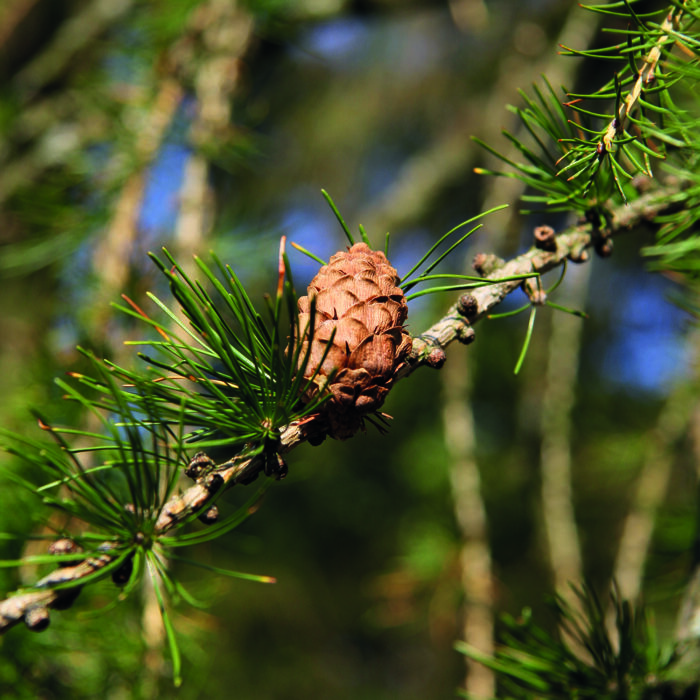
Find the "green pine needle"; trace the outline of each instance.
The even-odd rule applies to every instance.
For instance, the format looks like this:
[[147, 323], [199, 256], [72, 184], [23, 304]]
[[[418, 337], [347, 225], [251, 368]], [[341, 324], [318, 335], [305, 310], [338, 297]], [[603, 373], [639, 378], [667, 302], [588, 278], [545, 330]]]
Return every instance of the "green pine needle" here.
[[[437, 250], [450, 236], [464, 227], [490, 214], [507, 208], [507, 205], [500, 205], [490, 209], [462, 222], [440, 237], [407, 273], [401, 278], [400, 283], [401, 288], [406, 292], [421, 281], [422, 277], [429, 274], [432, 270], [459, 246], [464, 241], [481, 227], [481, 223], [475, 226], [448, 247], [448, 249], [438, 254]], [[418, 272], [423, 265], [426, 265], [425, 269], [414, 279], [410, 278]], [[433, 255], [437, 257], [433, 260], [428, 262]]]
[[199, 568], [221, 575], [259, 583], [270, 584], [276, 583], [276, 579], [271, 576], [246, 573], [218, 567], [210, 565], [176, 555], [172, 555], [171, 558], [195, 567]]
[[297, 250], [302, 253], [316, 262], [320, 265], [323, 266], [327, 264], [323, 259], [309, 251], [309, 250], [294, 242], [289, 243]]
[[354, 245], [355, 241], [353, 236], [334, 202], [326, 190], [322, 189], [321, 192], [324, 197], [331, 208], [342, 228], [351, 245]]
[[518, 374], [524, 362], [532, 336], [536, 315], [537, 307], [532, 304], [531, 308], [526, 334], [521, 351], [514, 369], [514, 375]]
[[363, 242], [365, 243], [369, 246], [371, 246], [371, 243], [363, 225], [361, 224], [359, 225], [359, 229]]

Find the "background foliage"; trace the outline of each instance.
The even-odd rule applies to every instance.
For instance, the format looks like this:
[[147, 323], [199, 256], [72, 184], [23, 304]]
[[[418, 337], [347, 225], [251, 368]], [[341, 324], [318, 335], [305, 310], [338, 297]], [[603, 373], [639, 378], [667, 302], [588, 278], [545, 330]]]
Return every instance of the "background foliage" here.
[[[211, 248], [240, 275], [253, 299], [275, 289], [280, 234], [326, 258], [346, 243], [319, 190], [328, 189], [349, 223], [362, 223], [378, 246], [392, 232], [391, 262], [404, 274], [430, 243], [462, 220], [517, 195], [511, 183], [475, 176], [473, 166], [496, 167], [469, 136], [497, 144], [500, 127], [515, 128], [505, 107], [545, 69], [551, 81], [585, 89], [601, 73], [599, 62], [556, 57], [556, 45], [600, 44], [590, 17], [561, 0], [402, 2], [170, 1], [11, 0], [0, 9], [0, 216], [2, 424], [21, 431], [34, 429], [27, 407], [37, 406], [59, 424], [83, 420], [52, 379], [86, 367], [76, 345], [125, 362], [124, 341], [143, 334], [107, 308], [122, 293], [141, 301], [147, 290], [168, 297], [146, 252], [166, 244], [182, 264]], [[549, 385], [566, 384], [573, 397], [549, 413], [568, 416], [574, 510], [585, 576], [604, 590], [616, 565], [618, 545], [647, 465], [656, 476], [660, 503], [641, 502], [653, 523], [653, 539], [640, 584], [662, 634], [672, 635], [679, 595], [688, 577], [696, 516], [697, 419], [673, 421], [674, 411], [694, 417], [694, 383], [694, 338], [687, 315], [667, 299], [678, 290], [674, 279], [644, 271], [642, 235], [617, 241], [613, 258], [591, 263], [593, 284], [586, 286], [586, 268], [571, 268], [557, 299], [585, 309], [591, 316], [555, 353], [569, 360], [552, 370], [553, 312], [540, 313], [527, 360], [517, 378], [512, 373], [525, 330], [524, 316], [481, 323], [471, 348], [452, 347], [442, 374], [422, 370], [394, 389], [385, 409], [395, 417], [388, 437], [371, 430], [349, 442], [300, 447], [290, 456], [287, 480], [269, 491], [261, 510], [227, 538], [198, 548], [190, 556], [210, 565], [273, 575], [278, 584], [264, 587], [187, 568], [178, 572], [187, 588], [207, 606], [174, 608], [185, 659], [183, 688], [173, 690], [157, 610], [147, 590], [95, 617], [84, 614], [109, 604], [116, 596], [111, 584], [98, 585], [40, 636], [19, 628], [1, 639], [0, 688], [5, 698], [224, 696], [234, 687], [240, 698], [452, 698], [464, 675], [464, 659], [452, 647], [463, 634], [459, 613], [472, 594], [465, 587], [465, 521], [452, 466], [456, 461], [449, 400], [472, 411], [475, 440], [470, 448], [479, 468], [494, 582], [484, 581], [492, 608], [517, 615], [528, 605], [544, 626], [552, 622], [545, 600], [559, 582], [545, 534], [541, 447], [558, 424], [546, 424]], [[524, 218], [512, 211], [490, 217], [466, 256], [483, 251], [510, 256], [528, 244], [532, 225], [564, 221], [537, 213]], [[36, 532], [38, 518], [27, 496], [2, 478], [0, 532]], [[434, 297], [411, 303], [410, 329], [417, 332], [439, 316], [449, 300]], [[302, 255], [291, 257], [299, 289], [316, 267]], [[250, 495], [237, 487], [224, 497], [231, 510]], [[3, 559], [20, 557], [17, 542], [1, 542]], [[3, 572], [2, 591], [17, 587], [17, 575]], [[468, 373], [471, 383], [454, 396], [455, 379]], [[4, 457], [4, 470], [26, 469]], [[21, 570], [21, 580], [32, 581], [36, 572]]]

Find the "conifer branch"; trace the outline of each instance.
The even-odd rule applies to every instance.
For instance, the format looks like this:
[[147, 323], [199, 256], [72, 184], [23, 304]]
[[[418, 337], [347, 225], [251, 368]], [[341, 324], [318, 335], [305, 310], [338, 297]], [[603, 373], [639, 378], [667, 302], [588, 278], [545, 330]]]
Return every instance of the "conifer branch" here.
[[[110, 552], [112, 546], [108, 541], [96, 548], [103, 553], [96, 557], [91, 556], [73, 566], [61, 566], [37, 582], [29, 592], [16, 594], [0, 602], [0, 635], [22, 621], [35, 631], [41, 631], [49, 625], [48, 608], [60, 610], [69, 607], [78, 595], [82, 581], [88, 577], [93, 579], [109, 566], [116, 568], [120, 555]], [[201, 513], [209, 507], [221, 490], [237, 484], [249, 484], [265, 469], [263, 454], [256, 454], [252, 456], [237, 455], [221, 464], [214, 466], [197, 478], [196, 483], [183, 492], [172, 497], [163, 507], [155, 526], [153, 536], [163, 535], [197, 513]], [[318, 428], [311, 422], [290, 424], [280, 435], [279, 451], [284, 454], [307, 440], [313, 440]]]
[[[422, 365], [438, 367], [445, 361], [444, 349], [455, 340], [465, 343], [472, 342], [474, 333], [471, 326], [483, 318], [508, 295], [524, 284], [521, 280], [511, 278], [533, 273], [543, 274], [563, 265], [566, 261], [583, 262], [588, 259], [587, 249], [593, 247], [602, 255], [609, 254], [612, 237], [635, 228], [673, 210], [676, 206], [672, 196], [678, 193], [678, 185], [653, 190], [643, 195], [628, 205], [621, 205], [611, 211], [610, 220], [605, 230], [590, 222], [575, 224], [545, 242], [540, 241], [527, 252], [506, 262], [489, 255], [479, 255], [475, 260], [475, 268], [484, 270], [484, 279], [495, 281], [507, 277], [509, 281], [482, 286], [461, 297], [438, 322], [414, 338], [408, 365], [400, 376], [406, 376]], [[549, 248], [543, 250], [538, 245]]]
[[[568, 261], [583, 262], [588, 258], [587, 248], [608, 250], [611, 237], [636, 228], [676, 206], [671, 195], [678, 191], [676, 186], [654, 190], [641, 196], [631, 204], [616, 209], [605, 232], [589, 223], [575, 224], [554, 237], [538, 237], [537, 244], [528, 251], [506, 262], [494, 256], [479, 255], [475, 266], [485, 280], [494, 282], [477, 288], [461, 297], [438, 322], [414, 338], [408, 362], [397, 378], [405, 377], [422, 365], [438, 368], [445, 362], [445, 349], [454, 339], [467, 344], [474, 339], [473, 325], [482, 319], [507, 296], [523, 285], [522, 275], [546, 273]], [[124, 553], [110, 552], [112, 545], [107, 541], [97, 548], [100, 556], [90, 556], [75, 565], [60, 567], [36, 583], [32, 590], [9, 597], [0, 603], [0, 634], [23, 620], [31, 629], [42, 630], [48, 625], [48, 608], [63, 609], [73, 602], [82, 584], [118, 567]], [[195, 515], [204, 513], [222, 491], [237, 484], [251, 484], [261, 473], [282, 478], [285, 468], [268, 465], [269, 456], [263, 451], [248, 452], [244, 449], [229, 460], [217, 465], [211, 461], [204, 467], [185, 471], [195, 478], [195, 484], [170, 498], [163, 506], [154, 528], [153, 537], [163, 535]], [[305, 441], [315, 444], [325, 436], [328, 427], [320, 415], [311, 415], [282, 427], [276, 451], [280, 458]], [[542, 303], [542, 298], [532, 303]]]

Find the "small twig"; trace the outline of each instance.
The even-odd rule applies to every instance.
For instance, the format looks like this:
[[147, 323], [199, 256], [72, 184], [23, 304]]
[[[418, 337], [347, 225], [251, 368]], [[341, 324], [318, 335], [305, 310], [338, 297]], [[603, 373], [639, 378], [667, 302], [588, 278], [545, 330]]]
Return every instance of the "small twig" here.
[[[104, 568], [115, 560], [116, 556], [109, 552], [110, 544], [106, 543], [97, 549], [106, 550], [100, 556], [87, 558], [76, 565], [58, 568], [36, 583], [32, 591], [10, 597], [0, 602], [0, 635], [23, 620], [33, 630], [40, 631], [48, 626], [48, 608], [63, 609], [71, 604], [79, 592], [80, 580]], [[264, 470], [264, 457], [258, 454], [251, 457], [237, 456], [215, 467], [199, 478], [195, 484], [182, 493], [172, 497], [163, 507], [154, 529], [154, 538], [173, 529], [194, 513], [205, 509], [222, 488], [228, 488], [238, 483], [250, 483]], [[324, 426], [312, 421], [291, 424], [281, 434], [278, 449], [279, 453], [287, 453], [303, 442], [312, 439]], [[68, 588], [64, 587], [57, 589], [51, 586], [68, 583], [76, 584]]]
[[679, 14], [671, 12], [666, 18], [660, 27], [661, 33], [658, 39], [647, 55], [643, 59], [642, 64], [637, 73], [637, 78], [633, 87], [621, 103], [615, 116], [609, 124], [602, 141], [605, 150], [609, 152], [614, 150], [614, 138], [623, 133], [629, 116], [642, 95], [644, 88], [653, 82], [663, 46], [669, 39], [669, 33], [674, 29], [678, 22]]
[[[507, 296], [522, 285], [522, 279], [510, 279], [501, 283], [489, 284], [475, 289], [456, 302], [439, 321], [415, 338], [409, 361], [399, 377], [406, 377], [421, 365], [435, 366], [430, 360], [430, 353], [445, 349], [453, 340], [464, 341], [466, 330], [483, 318]], [[590, 223], [573, 225], [556, 236], [556, 245], [553, 250], [541, 250], [533, 246], [529, 251], [510, 260], [485, 276], [486, 280], [493, 281], [535, 273], [543, 274], [560, 266], [567, 260], [584, 263], [588, 258], [587, 249], [595, 245], [595, 231]], [[612, 214], [609, 235], [613, 236], [631, 230], [663, 213], [670, 211], [675, 205], [670, 198], [679, 191], [677, 186], [668, 188], [660, 188], [643, 195], [630, 204], [618, 207]]]

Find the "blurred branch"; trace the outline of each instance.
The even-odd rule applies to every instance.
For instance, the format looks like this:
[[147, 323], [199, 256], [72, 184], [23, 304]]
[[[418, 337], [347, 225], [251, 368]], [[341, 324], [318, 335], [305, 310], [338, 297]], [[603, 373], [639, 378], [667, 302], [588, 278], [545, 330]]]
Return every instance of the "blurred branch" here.
[[[582, 320], [570, 314], [562, 314], [552, 326], [548, 347], [548, 354], [541, 420], [541, 439], [540, 458], [542, 481], [542, 514], [556, 591], [565, 598], [574, 609], [580, 603], [577, 597], [569, 594], [571, 582], [582, 580], [582, 559], [573, 502], [571, 471], [571, 428], [582, 333]], [[590, 277], [590, 266], [586, 266], [573, 276], [573, 284], [569, 286], [567, 305], [579, 307], [585, 299]]]
[[[464, 606], [462, 639], [468, 644], [486, 654], [492, 654], [494, 649], [494, 601], [491, 553], [487, 535], [488, 527], [487, 516], [481, 493], [480, 476], [474, 453], [474, 432], [470, 398], [469, 376], [479, 372], [475, 365], [476, 357], [471, 357], [468, 368], [449, 363], [443, 377], [445, 445], [450, 458], [450, 472], [455, 513], [463, 541], [460, 560], [465, 601]], [[488, 104], [471, 116], [481, 121], [477, 130], [489, 141], [497, 139], [501, 121], [488, 118], [501, 109], [532, 67], [513, 51], [501, 61], [496, 87], [489, 93]], [[467, 671], [465, 690], [470, 697], [493, 697], [495, 690], [495, 675], [493, 670], [465, 655]], [[574, 35], [578, 44], [588, 45], [597, 23], [591, 14], [569, 11], [566, 22], [558, 37], [558, 43], [573, 43]], [[487, 180], [484, 201], [488, 210], [504, 201], [515, 202], [519, 200], [524, 189], [523, 183], [515, 179], [499, 178]], [[493, 250], [503, 250], [517, 212], [510, 209], [495, 213], [489, 223], [491, 231], [489, 237]], [[439, 144], [432, 158], [439, 164], [448, 164], [448, 169], [436, 171], [447, 181], [456, 167], [463, 167], [475, 157], [473, 150], [462, 146], [457, 161], [447, 153], [444, 161], [437, 157], [444, 146], [457, 151], [456, 139], [448, 138], [444, 144]], [[450, 8], [456, 22], [466, 30], [476, 16], [486, 21], [486, 9], [482, 2], [452, 2]], [[548, 51], [545, 67], [542, 60], [536, 72], [554, 75], [556, 83], [570, 83], [578, 66], [572, 61], [552, 60]], [[552, 461], [557, 446], [543, 444], [543, 481], [551, 483]], [[563, 509], [570, 501], [568, 468], [557, 483], [559, 492], [565, 491]], [[406, 179], [411, 185], [403, 190], [404, 200], [416, 183], [425, 184], [426, 178], [416, 180], [417, 173], [412, 172]], [[558, 572], [561, 559], [552, 549], [553, 570]], [[562, 319], [568, 328], [578, 328], [580, 322], [576, 319]], [[547, 382], [551, 389], [546, 395], [559, 394], [557, 382]], [[546, 437], [552, 435], [557, 427], [549, 424], [544, 432]], [[514, 28], [514, 37], [525, 28], [519, 25]], [[439, 180], [434, 175], [426, 181], [430, 185]], [[435, 165], [425, 158], [420, 158], [419, 163]], [[551, 519], [547, 519], [550, 531], [556, 527]], [[549, 369], [561, 363], [549, 362]], [[413, 193], [414, 205], [420, 198]], [[562, 542], [562, 549], [567, 550], [569, 546]], [[580, 554], [573, 557], [580, 562]], [[571, 574], [572, 567], [564, 567]], [[561, 503], [560, 492], [556, 500]]]
[[[576, 73], [581, 66], [579, 62], [571, 60], [563, 60], [560, 54], [555, 55], [557, 60], [553, 60], [550, 53], [545, 52], [546, 58], [534, 66], [527, 66], [515, 55], [504, 65], [496, 90], [484, 111], [485, 115], [494, 115], [513, 99], [513, 95], [524, 85], [532, 82], [532, 75], [547, 75], [552, 85], [571, 85], [576, 83]], [[593, 40], [599, 21], [593, 13], [581, 12], [579, 7], [572, 7], [556, 41], [558, 46], [567, 45], [589, 46]], [[503, 201], [513, 202], [519, 201], [525, 188], [523, 183], [515, 178], [495, 178], [484, 200], [483, 206], [487, 209]], [[483, 140], [489, 143], [496, 143], [499, 136], [502, 143], [503, 120], [485, 119]], [[508, 142], [504, 147], [504, 154], [517, 159], [517, 150], [514, 144]], [[490, 154], [486, 154], [485, 162], [494, 164], [496, 159]], [[516, 122], [517, 134], [523, 130], [523, 122]], [[500, 213], [505, 220], [506, 214]]]
[[[0, 158], [3, 166], [0, 172], [0, 204], [5, 202], [20, 189], [37, 181], [46, 170], [64, 163], [103, 132], [103, 124], [96, 118], [79, 122], [74, 120], [76, 105], [72, 95], [61, 94], [55, 97], [46, 98], [35, 106], [24, 110], [19, 124], [13, 125], [0, 143]], [[33, 141], [31, 147], [16, 154], [10, 152], [20, 142], [26, 138]]]
[[[419, 221], [444, 188], [467, 172], [483, 154], [469, 141], [470, 134], [478, 134], [487, 143], [498, 142], [504, 124], [514, 118], [503, 108], [521, 86], [531, 81], [533, 75], [548, 74], [556, 85], [572, 81], [572, 73], [579, 67], [576, 61], [563, 61], [557, 54], [552, 61], [552, 51], [543, 43], [542, 60], [532, 62], [530, 57], [525, 58], [514, 48], [499, 61], [497, 78], [484, 101], [475, 100], [458, 113], [452, 123], [442, 124], [436, 138], [426, 147], [407, 160], [393, 183], [376, 203], [357, 216], [369, 231], [396, 231], [407, 223]], [[599, 22], [593, 13], [580, 12], [578, 6], [572, 6], [565, 23], [556, 40], [556, 44], [588, 45]], [[514, 202], [518, 200], [523, 187], [516, 179], [496, 178], [485, 184], [489, 193], [483, 203], [483, 209], [489, 209], [505, 201]], [[454, 2], [453, 13], [462, 6], [478, 13], [482, 2]], [[491, 221], [504, 222], [513, 214], [502, 212]], [[512, 25], [512, 34], [517, 33], [520, 23]], [[512, 146], [506, 153], [516, 152]]]
[[[700, 639], [700, 525], [696, 524], [695, 540], [693, 544], [692, 572], [684, 593], [678, 615], [676, 626], [676, 639], [681, 642], [690, 641], [697, 644]], [[691, 439], [693, 461], [696, 472], [696, 507], [700, 508], [700, 404], [696, 402], [690, 416], [689, 428]], [[697, 333], [695, 338], [697, 351]]]
[[156, 156], [166, 132], [173, 119], [183, 96], [182, 87], [174, 79], [167, 79], [162, 83], [146, 117], [144, 128], [139, 132], [135, 147], [135, 151], [138, 167], [126, 180], [116, 201], [113, 218], [94, 254], [93, 265], [102, 280], [100, 287], [102, 303], [97, 304], [96, 312], [99, 314], [108, 308], [107, 301], [117, 296], [118, 291], [124, 287], [130, 265], [130, 253], [137, 235], [137, 227], [142, 208], [147, 168]]
[[627, 600], [636, 601], [641, 593], [644, 568], [651, 542], [657, 513], [666, 495], [673, 465], [675, 444], [686, 433], [692, 406], [696, 403], [695, 388], [684, 380], [671, 393], [662, 409], [646, 450], [644, 461], [639, 474], [632, 504], [625, 521], [614, 568], [613, 579], [618, 587], [619, 595]]
[[2, 9], [0, 7], [0, 48], [6, 43], [16, 29], [31, 10], [33, 6], [37, 4], [38, 0], [9, 0]]
[[[462, 363], [450, 362], [442, 375], [443, 399], [443, 425], [454, 509], [462, 540], [460, 559], [464, 602], [461, 637], [466, 643], [488, 654], [493, 653], [493, 591], [492, 566], [488, 535], [487, 516], [481, 494], [481, 480], [475, 456], [474, 419], [469, 399], [470, 389], [470, 370]], [[494, 673], [488, 668], [465, 656], [466, 671], [465, 689], [473, 698], [492, 698], [495, 690]]]
[[[184, 168], [182, 183], [178, 194], [179, 208], [174, 237], [176, 254], [183, 262], [183, 270], [193, 271], [195, 253], [207, 247], [206, 239], [211, 232], [214, 217], [215, 203], [209, 179], [209, 161], [202, 148], [208, 144], [213, 144], [230, 130], [232, 121], [231, 106], [239, 75], [238, 65], [249, 44], [253, 24], [251, 16], [236, 4], [226, 0], [210, 0], [196, 7], [188, 23], [188, 36], [201, 35], [202, 50], [200, 60], [184, 65], [192, 48], [183, 40], [171, 50], [171, 61], [182, 74], [193, 70], [193, 76], [196, 110], [189, 129], [190, 150]], [[145, 640], [149, 648], [147, 659], [153, 669], [158, 669], [161, 657], [160, 650], [166, 638], [159, 603], [150, 577], [144, 577], [142, 624]]]
[[25, 100], [31, 99], [40, 89], [63, 72], [66, 66], [81, 50], [98, 36], [112, 26], [114, 22], [129, 11], [134, 3], [133, 0], [94, 0], [81, 11], [62, 24], [47, 47], [16, 75], [15, 82], [20, 88], [20, 93]]
[[209, 172], [208, 158], [199, 150], [222, 139], [227, 140], [232, 127], [232, 101], [239, 78], [239, 65], [252, 37], [253, 21], [249, 14], [227, 0], [212, 0], [198, 7], [190, 23], [192, 28], [202, 32], [203, 58], [195, 70], [194, 80], [197, 109], [190, 128], [190, 138], [195, 148], [188, 156], [179, 197], [180, 211], [175, 230], [178, 257], [188, 261], [203, 246], [203, 237], [211, 227], [214, 204], [208, 178]]

